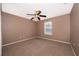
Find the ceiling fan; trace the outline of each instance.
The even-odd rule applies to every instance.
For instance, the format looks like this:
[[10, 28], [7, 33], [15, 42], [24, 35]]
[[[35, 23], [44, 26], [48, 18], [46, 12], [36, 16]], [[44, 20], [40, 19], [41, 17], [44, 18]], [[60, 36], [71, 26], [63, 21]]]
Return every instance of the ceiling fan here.
[[41, 20], [40, 17], [46, 17], [46, 15], [41, 15], [42, 12], [39, 10], [34, 12], [36, 13], [34, 14], [26, 14], [29, 15], [34, 16], [30, 19], [36, 21], [40, 21]]

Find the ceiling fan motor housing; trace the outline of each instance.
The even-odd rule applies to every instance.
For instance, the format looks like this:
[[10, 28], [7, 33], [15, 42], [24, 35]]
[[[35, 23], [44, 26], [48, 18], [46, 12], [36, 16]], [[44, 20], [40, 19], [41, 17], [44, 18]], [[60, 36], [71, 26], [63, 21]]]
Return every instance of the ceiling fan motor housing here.
[[39, 10], [37, 12], [36, 10], [36, 15], [38, 15], [42, 12]]

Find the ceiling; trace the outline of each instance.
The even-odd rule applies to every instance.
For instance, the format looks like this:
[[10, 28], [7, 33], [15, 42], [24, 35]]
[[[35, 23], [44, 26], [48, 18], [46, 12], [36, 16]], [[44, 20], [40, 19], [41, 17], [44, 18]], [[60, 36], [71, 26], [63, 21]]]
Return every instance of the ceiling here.
[[2, 6], [2, 11], [8, 13], [22, 17], [30, 19], [32, 16], [29, 16], [25, 14], [31, 13], [35, 13], [36, 10], [40, 10], [43, 12], [41, 13], [47, 15], [47, 17], [45, 18], [41, 18], [42, 20], [48, 18], [59, 16], [67, 14], [71, 14], [70, 13], [72, 9], [73, 5], [72, 3], [3, 3]]

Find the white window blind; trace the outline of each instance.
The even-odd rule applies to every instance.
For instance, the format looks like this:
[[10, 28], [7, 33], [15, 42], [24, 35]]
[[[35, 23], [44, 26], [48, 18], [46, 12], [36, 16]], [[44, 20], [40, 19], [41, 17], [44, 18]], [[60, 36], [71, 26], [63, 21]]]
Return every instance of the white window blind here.
[[44, 34], [48, 35], [52, 35], [52, 21], [46, 21], [44, 24]]

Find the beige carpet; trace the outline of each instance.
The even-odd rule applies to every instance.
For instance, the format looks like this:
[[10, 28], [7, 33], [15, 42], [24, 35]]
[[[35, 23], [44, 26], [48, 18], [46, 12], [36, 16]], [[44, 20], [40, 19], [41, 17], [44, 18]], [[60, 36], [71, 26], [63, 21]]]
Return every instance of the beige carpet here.
[[34, 39], [30, 40], [23, 42], [12, 45], [4, 47], [3, 47], [2, 51], [3, 57], [4, 55], [9, 56], [73, 56], [73, 53], [71, 48], [70, 45], [60, 43], [54, 42], [48, 40], [40, 39]]

